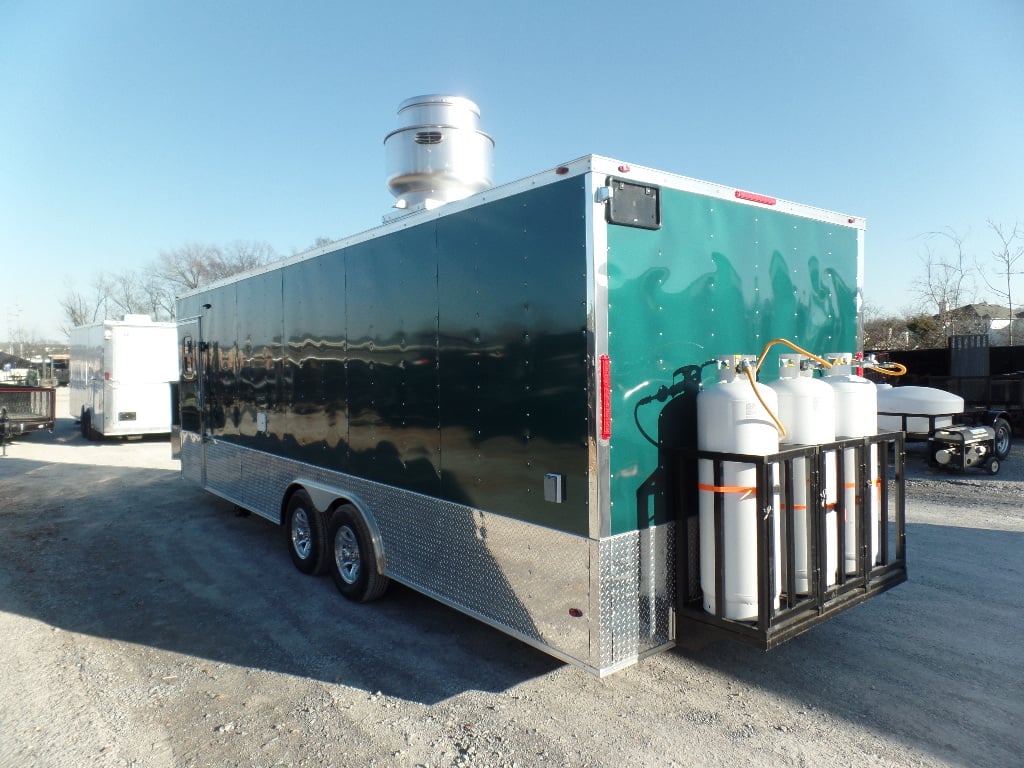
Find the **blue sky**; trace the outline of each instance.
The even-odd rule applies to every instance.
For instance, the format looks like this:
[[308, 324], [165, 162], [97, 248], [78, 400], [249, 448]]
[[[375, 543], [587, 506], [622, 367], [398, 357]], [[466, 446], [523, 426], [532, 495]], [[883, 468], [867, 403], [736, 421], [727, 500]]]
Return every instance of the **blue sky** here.
[[85, 290], [97, 274], [146, 267], [163, 251], [191, 243], [268, 242], [281, 256], [304, 250], [319, 237], [340, 238], [376, 226], [393, 201], [386, 189], [383, 137], [399, 125], [395, 108], [407, 97], [433, 92], [468, 96], [481, 106], [481, 127], [495, 138], [495, 182], [503, 184], [590, 152], [867, 218], [865, 298], [876, 306], [896, 310], [910, 306], [928, 232], [952, 229], [984, 260], [995, 246], [985, 221], [1024, 225], [1024, 4], [1018, 0], [813, 2], [634, 2], [527, 0], [508, 5], [457, 1], [368, 3], [112, 0], [0, 0], [0, 337], [59, 338], [59, 299], [71, 288]]

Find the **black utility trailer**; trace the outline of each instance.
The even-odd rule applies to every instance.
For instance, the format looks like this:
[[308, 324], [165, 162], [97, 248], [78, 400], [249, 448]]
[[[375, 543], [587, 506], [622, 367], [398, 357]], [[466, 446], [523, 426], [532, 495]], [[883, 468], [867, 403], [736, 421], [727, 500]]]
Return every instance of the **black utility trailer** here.
[[[906, 435], [906, 441], [927, 441], [934, 444], [938, 435], [938, 442], [949, 441], [949, 434], [940, 437], [938, 433], [959, 430], [986, 429], [991, 433], [992, 453], [999, 462], [1008, 458], [1012, 444], [1013, 428], [1009, 419], [1009, 413], [1004, 409], [977, 407], [968, 407], [962, 412], [942, 414], [928, 414], [900, 413], [879, 411], [878, 416], [894, 417], [900, 419], [900, 428]], [[942, 386], [933, 385], [937, 388], [960, 395], [960, 393]], [[922, 422], [927, 422], [927, 429], [923, 432], [918, 425]], [[976, 439], [967, 438], [967, 442], [976, 442]], [[933, 455], [929, 461], [935, 460]], [[998, 472], [998, 462], [995, 466]], [[990, 470], [991, 474], [997, 473]]]
[[[997, 431], [997, 444], [1005, 441], [1008, 454], [1009, 444], [1013, 432], [1024, 433], [1024, 373], [990, 376], [968, 376], [964, 375], [950, 376], [927, 376], [928, 385], [961, 396], [965, 402], [965, 420], [975, 424], [987, 424]], [[1000, 425], [995, 422], [1001, 419], [1006, 424]]]
[[[987, 334], [967, 334], [950, 336], [947, 349], [886, 351], [872, 353], [876, 358], [905, 365], [909, 372], [901, 380], [903, 384], [931, 387], [960, 396], [964, 401], [963, 412], [944, 414], [879, 413], [879, 415], [900, 417], [908, 440], [931, 440], [937, 429], [951, 427], [990, 427], [994, 433], [994, 450], [998, 460], [1005, 460], [1010, 452], [1014, 432], [1024, 434], [1024, 349], [1017, 347], [990, 347]], [[923, 433], [919, 427], [909, 428], [911, 423], [920, 424], [924, 419], [928, 419], [928, 429]]]

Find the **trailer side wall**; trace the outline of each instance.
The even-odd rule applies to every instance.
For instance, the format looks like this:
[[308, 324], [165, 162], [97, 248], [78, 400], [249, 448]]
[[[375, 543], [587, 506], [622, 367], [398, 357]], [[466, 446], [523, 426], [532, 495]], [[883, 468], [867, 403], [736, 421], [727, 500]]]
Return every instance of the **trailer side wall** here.
[[[581, 179], [574, 177], [224, 285], [182, 300], [179, 316], [202, 315], [207, 352], [207, 425], [213, 438], [460, 504], [578, 534], [589, 531], [588, 471], [587, 244]], [[544, 475], [551, 471], [565, 475], [566, 499], [560, 505], [544, 502]]]

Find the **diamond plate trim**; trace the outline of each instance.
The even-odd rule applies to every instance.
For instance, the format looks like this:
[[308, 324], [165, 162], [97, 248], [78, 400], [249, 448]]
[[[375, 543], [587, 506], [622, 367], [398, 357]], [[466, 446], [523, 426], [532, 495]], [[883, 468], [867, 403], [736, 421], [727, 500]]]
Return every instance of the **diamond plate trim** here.
[[625, 533], [599, 541], [600, 578], [597, 587], [600, 604], [600, 627], [599, 646], [595, 651], [597, 662], [594, 666], [603, 673], [627, 666], [650, 653], [671, 644], [671, 614], [674, 603], [674, 523], [642, 531]]
[[[379, 529], [388, 576], [559, 657], [605, 675], [669, 643], [673, 579], [672, 558], [673, 527], [668, 526], [596, 540], [566, 533], [224, 442], [210, 439], [206, 443], [206, 489], [279, 524], [283, 496], [288, 486], [305, 482], [336, 489], [337, 497], [354, 501]], [[202, 447], [197, 436], [182, 433], [182, 476], [200, 483]]]

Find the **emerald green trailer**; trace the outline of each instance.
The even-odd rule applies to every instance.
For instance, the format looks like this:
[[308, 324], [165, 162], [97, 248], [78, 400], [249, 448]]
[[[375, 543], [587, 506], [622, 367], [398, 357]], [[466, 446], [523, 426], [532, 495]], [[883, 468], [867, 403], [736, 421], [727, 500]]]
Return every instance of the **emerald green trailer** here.
[[[294, 564], [307, 573], [330, 571], [343, 594], [360, 602], [380, 596], [389, 580], [396, 580], [596, 674], [608, 674], [705, 628], [771, 647], [905, 579], [901, 435], [891, 435], [744, 459], [763, 468], [756, 493], [763, 515], [757, 531], [761, 610], [754, 621], [733, 621], [701, 609], [696, 459], [729, 459], [697, 452], [695, 402], [706, 362], [724, 354], [756, 352], [781, 337], [815, 353], [858, 349], [865, 220], [596, 156], [587, 156], [548, 171], [433, 208], [422, 207], [375, 229], [191, 293], [179, 299], [181, 474], [206, 489], [282, 526]], [[775, 517], [782, 516], [775, 490], [796, 455], [818, 467], [829, 450], [855, 450], [861, 499], [881, 493], [883, 551], [834, 584], [816, 578], [809, 594], [784, 593], [777, 604], [766, 596], [780, 573], [792, 572], [791, 536], [775, 556]], [[811, 563], [824, 563], [826, 540], [812, 511]], [[872, 488], [867, 464], [879, 455], [882, 489]], [[869, 520], [860, 502], [854, 514], [863, 533]], [[811, 471], [811, 496], [817, 499], [822, 478]], [[775, 353], [769, 353], [761, 375], [771, 379]]]

